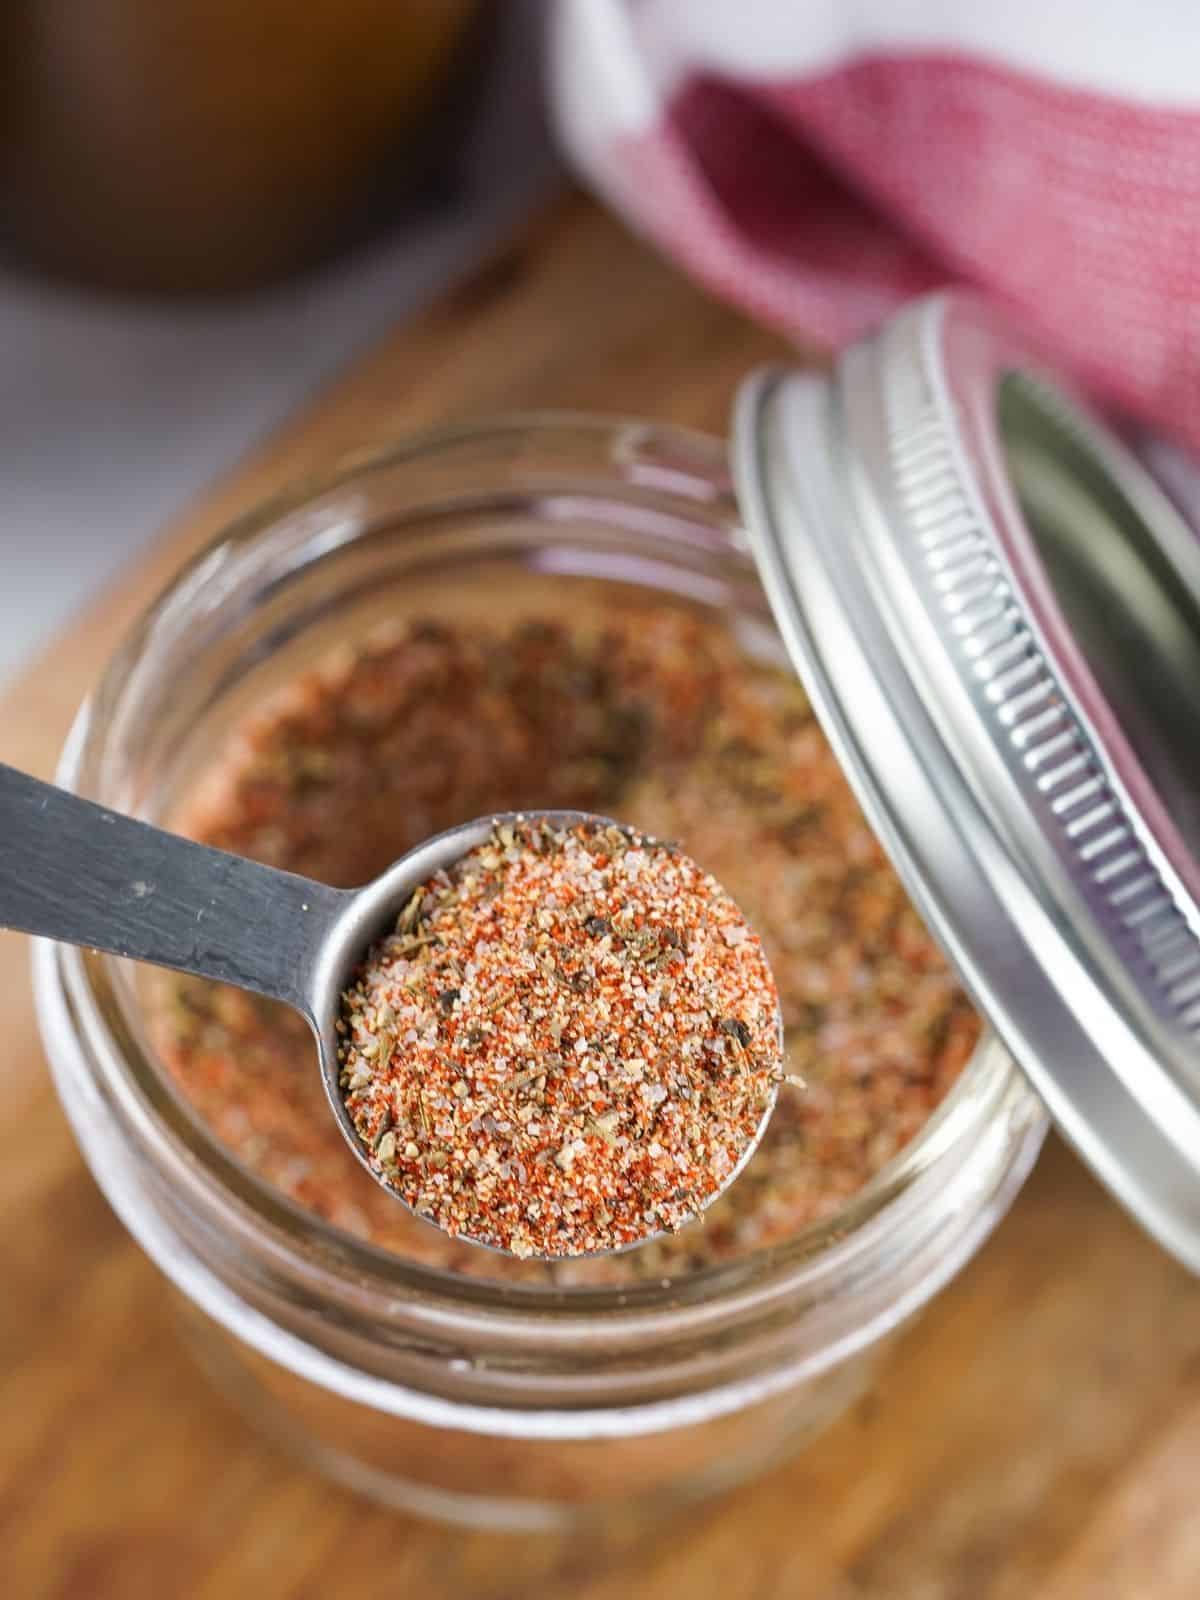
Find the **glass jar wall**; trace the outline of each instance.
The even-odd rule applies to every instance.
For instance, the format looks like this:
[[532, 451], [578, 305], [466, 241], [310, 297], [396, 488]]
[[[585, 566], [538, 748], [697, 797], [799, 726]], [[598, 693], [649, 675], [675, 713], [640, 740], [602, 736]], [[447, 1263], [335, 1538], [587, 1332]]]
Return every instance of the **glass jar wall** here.
[[[746, 1477], [796, 1447], [861, 1393], [889, 1338], [971, 1254], [1005, 1210], [1035, 1156], [1046, 1127], [1041, 1106], [988, 1032], [923, 1129], [843, 1202], [791, 1229], [745, 1233], [739, 1244], [616, 1274], [532, 1274], [444, 1258], [417, 1234], [387, 1248], [358, 1215], [321, 1215], [246, 1155], [166, 1067], [157, 1010], [160, 981], [109, 959], [43, 945], [36, 954], [40, 1013], [60, 1093], [96, 1178], [132, 1233], [177, 1287], [204, 1364], [275, 1434], [332, 1475], [398, 1505], [458, 1520], [527, 1529], [613, 1516], [656, 1517]], [[783, 669], [786, 662], [740, 533], [718, 442], [635, 423], [520, 418], [510, 423], [438, 434], [352, 466], [235, 526], [182, 574], [126, 645], [78, 722], [59, 775], [64, 784], [119, 808], [170, 824], [187, 815], [235, 731], [329, 653], [388, 630], [435, 623], [466, 639], [529, 622], [591, 617], [595, 641], [614, 618], [633, 640], [666, 611], [752, 661]], [[727, 836], [719, 876], [738, 894], [737, 863], [752, 841]], [[537, 805], [544, 774], [530, 771], [510, 803]], [[440, 814], [402, 816], [397, 827], [428, 831]], [[368, 845], [398, 853], [404, 833]]]

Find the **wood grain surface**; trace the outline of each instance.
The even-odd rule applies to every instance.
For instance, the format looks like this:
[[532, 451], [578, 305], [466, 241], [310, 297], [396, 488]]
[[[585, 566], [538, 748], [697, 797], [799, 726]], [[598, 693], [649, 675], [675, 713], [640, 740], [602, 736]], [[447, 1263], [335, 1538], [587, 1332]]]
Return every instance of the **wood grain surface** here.
[[[1052, 1143], [1011, 1215], [981, 1254], [906, 1338], [880, 1389], [796, 1461], [706, 1511], [632, 1547], [466, 1535], [376, 1509], [290, 1465], [210, 1390], [179, 1341], [163, 1283], [111, 1216], [83, 1167], [50, 1089], [34, 1024], [23, 940], [0, 936], [0, 1594], [19, 1600], [192, 1600], [418, 1596], [425, 1600], [677, 1600], [1143, 1600], [1200, 1597], [1200, 1287], [1143, 1237], [1064, 1149]], [[0, 758], [48, 776], [73, 710], [122, 632], [183, 556], [231, 516], [296, 474], [418, 425], [513, 407], [571, 407], [630, 412], [722, 430], [738, 375], [784, 347], [699, 293], [587, 203], [571, 198], [423, 319], [386, 342], [188, 514], [0, 699]]]

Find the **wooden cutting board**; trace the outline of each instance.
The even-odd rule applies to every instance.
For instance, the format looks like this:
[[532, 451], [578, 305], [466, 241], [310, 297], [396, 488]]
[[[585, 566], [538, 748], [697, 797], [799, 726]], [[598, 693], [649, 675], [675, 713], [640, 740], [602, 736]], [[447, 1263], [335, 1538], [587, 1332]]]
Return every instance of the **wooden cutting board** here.
[[[47, 1080], [30, 1003], [24, 941], [0, 934], [0, 1593], [18, 1600], [198, 1600], [418, 1596], [423, 1600], [710, 1600], [1077, 1600], [1192, 1600], [1200, 1594], [1200, 1288], [1136, 1230], [1063, 1148], [1052, 1144], [1011, 1215], [974, 1263], [907, 1337], [880, 1389], [793, 1464], [639, 1546], [615, 1551], [569, 1539], [513, 1540], [446, 1530], [374, 1508], [290, 1465], [212, 1392], [178, 1341], [163, 1283], [109, 1214], [78, 1157]], [[185, 554], [232, 516], [297, 474], [420, 425], [519, 406], [625, 411], [722, 431], [737, 378], [754, 363], [786, 353], [783, 344], [702, 295], [588, 203], [570, 198], [419, 322], [400, 330], [194, 508], [0, 699], [0, 759], [49, 776], [73, 711], [121, 634]]]

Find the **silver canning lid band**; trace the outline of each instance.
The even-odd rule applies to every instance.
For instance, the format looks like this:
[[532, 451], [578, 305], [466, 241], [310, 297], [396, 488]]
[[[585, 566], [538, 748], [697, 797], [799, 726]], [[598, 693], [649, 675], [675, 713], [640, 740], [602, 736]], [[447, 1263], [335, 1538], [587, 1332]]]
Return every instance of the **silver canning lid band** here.
[[944, 294], [918, 302], [842, 358], [832, 376], [767, 371], [744, 385], [735, 425], [735, 474], [752, 544], [784, 638], [860, 800], [916, 901], [987, 1017], [1037, 1088], [1063, 1132], [1132, 1214], [1195, 1271], [1200, 1260], [1200, 541], [1125, 449], [1043, 374], [1001, 316], [968, 295]]

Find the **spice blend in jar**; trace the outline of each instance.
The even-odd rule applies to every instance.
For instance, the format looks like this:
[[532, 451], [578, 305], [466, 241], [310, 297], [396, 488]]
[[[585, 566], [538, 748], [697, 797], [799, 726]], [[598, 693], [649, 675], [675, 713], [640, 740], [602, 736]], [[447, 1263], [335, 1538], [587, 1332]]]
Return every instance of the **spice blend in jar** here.
[[338, 1023], [341, 1092], [372, 1169], [418, 1213], [449, 1233], [523, 1257], [583, 1255], [618, 1250], [694, 1220], [750, 1153], [781, 1074], [777, 994], [759, 941], [721, 886], [678, 849], [597, 818], [563, 822], [523, 816], [500, 820], [491, 837], [414, 892], [392, 933], [367, 954]]
[[701, 1270], [788, 1240], [808, 1225], [832, 1217], [914, 1137], [952, 1085], [976, 1043], [980, 1024], [866, 824], [798, 683], [786, 666], [751, 658], [725, 619], [668, 597], [648, 605], [618, 589], [580, 586], [569, 621], [538, 615], [405, 623], [335, 652], [261, 706], [212, 762], [173, 824], [203, 841], [347, 887], [364, 883], [429, 835], [491, 812], [567, 808], [614, 814], [652, 835], [673, 840], [727, 889], [761, 939], [779, 991], [788, 1070], [805, 1078], [804, 1091], [785, 1087], [754, 1158], [699, 1220], [616, 1257], [523, 1263], [454, 1239], [410, 1214], [364, 1172], [330, 1120], [306, 1027], [288, 1012], [244, 993], [166, 975], [155, 1039], [177, 1089], [233, 1156], [304, 1209], [405, 1259], [503, 1281], [628, 1284]]

